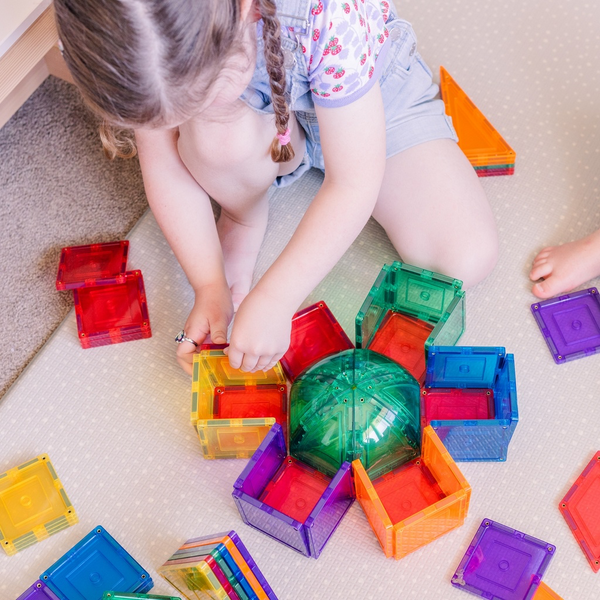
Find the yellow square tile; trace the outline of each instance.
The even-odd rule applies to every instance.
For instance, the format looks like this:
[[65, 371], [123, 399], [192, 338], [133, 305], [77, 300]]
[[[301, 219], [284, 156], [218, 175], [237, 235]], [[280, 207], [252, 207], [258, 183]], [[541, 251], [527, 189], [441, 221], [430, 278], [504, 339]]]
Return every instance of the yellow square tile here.
[[78, 517], [47, 455], [41, 455], [0, 475], [0, 542], [6, 554], [11, 555], [49, 536], [78, 522]]

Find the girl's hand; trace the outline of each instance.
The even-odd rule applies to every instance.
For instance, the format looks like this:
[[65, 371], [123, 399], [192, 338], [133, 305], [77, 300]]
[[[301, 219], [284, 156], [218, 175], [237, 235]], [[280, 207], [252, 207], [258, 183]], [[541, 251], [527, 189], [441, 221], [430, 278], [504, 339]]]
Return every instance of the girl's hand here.
[[235, 317], [229, 346], [225, 351], [229, 358], [229, 362], [232, 367], [248, 372], [265, 371], [271, 369], [287, 351], [290, 343], [292, 313], [284, 304], [261, 292], [258, 287], [251, 291], [241, 304]]
[[[184, 329], [188, 337], [196, 342], [198, 346], [209, 341], [216, 344], [226, 344], [227, 329], [233, 315], [233, 306], [230, 291], [225, 282], [206, 285], [196, 291], [194, 306], [185, 324]], [[193, 344], [184, 341], [177, 347], [177, 360], [184, 370], [191, 375], [193, 367], [193, 356], [197, 349]]]

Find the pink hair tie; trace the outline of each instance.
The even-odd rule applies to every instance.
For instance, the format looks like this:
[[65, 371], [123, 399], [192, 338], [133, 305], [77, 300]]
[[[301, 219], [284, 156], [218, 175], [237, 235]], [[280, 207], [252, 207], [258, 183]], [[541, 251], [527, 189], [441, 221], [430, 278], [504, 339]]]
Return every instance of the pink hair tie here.
[[288, 127], [283, 135], [279, 133], [276, 136], [278, 139], [281, 145], [283, 146], [287, 145], [290, 141], [291, 139], [290, 130]]

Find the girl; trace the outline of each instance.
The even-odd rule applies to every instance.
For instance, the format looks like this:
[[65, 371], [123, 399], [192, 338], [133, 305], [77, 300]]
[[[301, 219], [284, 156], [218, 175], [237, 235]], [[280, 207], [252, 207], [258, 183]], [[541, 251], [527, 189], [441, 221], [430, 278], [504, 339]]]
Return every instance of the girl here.
[[[493, 269], [498, 251], [494, 219], [476, 174], [456, 144], [456, 137], [427, 67], [418, 53], [412, 26], [397, 17], [389, 0], [55, 0], [58, 26], [67, 63], [88, 104], [102, 118], [101, 135], [108, 156], [133, 156], [137, 148], [149, 205], [195, 291], [195, 303], [178, 340], [178, 361], [190, 373], [193, 352], [209, 336], [213, 343], [225, 343], [228, 324], [237, 311], [228, 349], [230, 366], [248, 371], [269, 370], [288, 349], [292, 314], [353, 242], [371, 215], [382, 225], [404, 261], [462, 279], [467, 287], [480, 281]], [[287, 186], [313, 166], [325, 171], [324, 182], [285, 249], [251, 291], [252, 274], [268, 220], [267, 191], [270, 185]], [[209, 196], [222, 207], [215, 226]]]

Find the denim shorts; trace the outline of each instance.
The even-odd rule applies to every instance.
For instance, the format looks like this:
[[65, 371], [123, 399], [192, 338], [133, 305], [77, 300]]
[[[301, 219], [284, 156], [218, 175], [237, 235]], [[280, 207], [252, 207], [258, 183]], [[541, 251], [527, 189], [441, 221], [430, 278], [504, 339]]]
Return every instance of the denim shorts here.
[[[388, 42], [391, 46], [383, 58], [384, 62], [379, 80], [385, 112], [386, 130], [386, 154], [388, 158], [418, 144], [438, 139], [458, 140], [450, 118], [445, 113], [444, 103], [438, 96], [439, 87], [432, 81], [432, 72], [418, 53], [416, 36], [410, 23], [391, 15], [386, 25], [390, 33]], [[306, 135], [306, 150], [303, 160], [294, 172], [276, 179], [273, 186], [284, 187], [294, 182], [313, 166], [324, 171], [324, 159], [320, 142], [319, 127], [307, 76], [305, 60], [300, 45], [291, 38], [282, 37], [287, 79], [286, 97], [289, 106]], [[248, 106], [259, 113], [274, 114], [260, 34], [258, 40], [257, 65], [252, 81], [241, 97]]]

